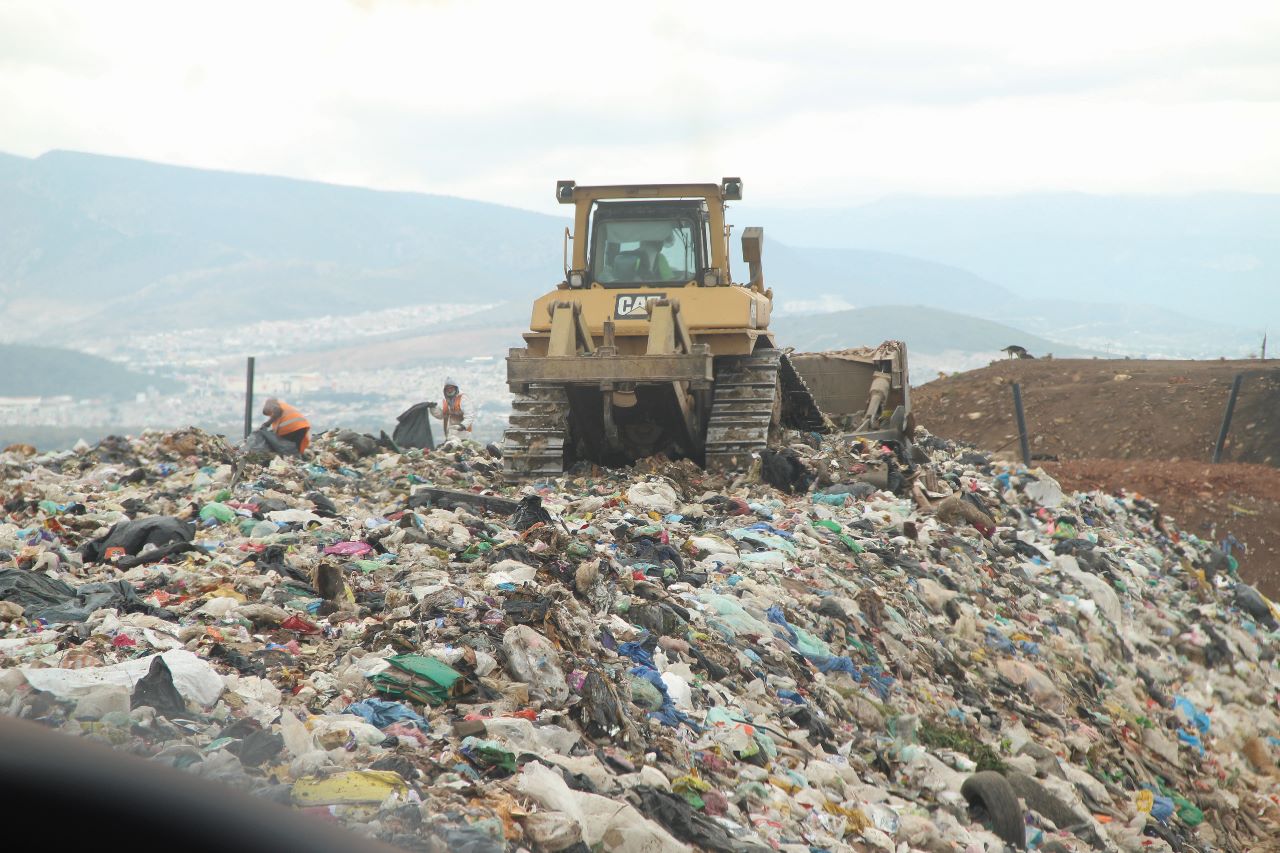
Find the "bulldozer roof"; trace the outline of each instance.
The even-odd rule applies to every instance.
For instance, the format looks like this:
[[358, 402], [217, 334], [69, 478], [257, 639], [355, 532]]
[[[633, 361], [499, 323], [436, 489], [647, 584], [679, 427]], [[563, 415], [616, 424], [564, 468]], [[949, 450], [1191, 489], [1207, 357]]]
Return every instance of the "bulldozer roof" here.
[[739, 178], [725, 178], [718, 184], [704, 183], [643, 184], [579, 186], [572, 180], [557, 181], [556, 193], [557, 199], [561, 204], [574, 204], [609, 199], [704, 198], [708, 200], [721, 202], [741, 199], [742, 183]]

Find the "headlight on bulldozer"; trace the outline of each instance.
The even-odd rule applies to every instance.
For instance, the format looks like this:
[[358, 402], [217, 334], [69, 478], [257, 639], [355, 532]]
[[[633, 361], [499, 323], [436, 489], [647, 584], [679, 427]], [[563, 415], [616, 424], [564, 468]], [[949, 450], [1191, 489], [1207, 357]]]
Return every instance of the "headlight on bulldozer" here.
[[568, 282], [571, 288], [579, 289], [584, 286], [584, 275], [580, 272], [571, 272], [568, 277]]
[[720, 284], [719, 270], [716, 268], [710, 268], [703, 271], [702, 280], [702, 285], [707, 287], [716, 286]]

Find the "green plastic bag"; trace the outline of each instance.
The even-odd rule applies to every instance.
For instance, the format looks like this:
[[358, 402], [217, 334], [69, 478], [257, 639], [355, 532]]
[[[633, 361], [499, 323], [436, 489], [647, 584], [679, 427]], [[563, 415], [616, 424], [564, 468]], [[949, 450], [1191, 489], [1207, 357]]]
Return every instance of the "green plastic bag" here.
[[514, 772], [517, 768], [515, 754], [504, 747], [496, 741], [479, 739], [473, 736], [469, 736], [463, 740], [460, 749], [462, 753], [476, 763], [484, 767], [491, 768], [496, 767], [508, 772]]
[[220, 502], [211, 502], [204, 505], [200, 510], [199, 517], [203, 521], [211, 518], [215, 519], [220, 523], [226, 523], [234, 520], [237, 516], [236, 511]]

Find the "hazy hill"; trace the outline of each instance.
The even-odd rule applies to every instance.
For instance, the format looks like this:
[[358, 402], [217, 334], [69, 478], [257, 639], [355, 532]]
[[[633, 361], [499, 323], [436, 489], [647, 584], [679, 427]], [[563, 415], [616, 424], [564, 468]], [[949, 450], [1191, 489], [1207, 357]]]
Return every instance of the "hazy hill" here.
[[164, 328], [233, 324], [247, 318], [314, 316], [444, 299], [486, 301], [516, 288], [553, 284], [560, 266], [560, 219], [463, 199], [349, 188], [271, 177], [215, 172], [69, 152], [53, 152], [0, 169], [0, 320], [30, 317], [43, 326], [73, 332], [97, 327]]
[[770, 236], [767, 227], [764, 264], [766, 282], [774, 291], [778, 306], [784, 311], [809, 308], [812, 302], [825, 298], [831, 308], [916, 303], [951, 310], [974, 312], [1005, 305], [1015, 299], [1011, 292], [966, 270], [943, 264], [885, 252], [851, 249], [824, 249], [796, 248]]
[[152, 388], [164, 393], [180, 390], [180, 384], [171, 379], [134, 372], [116, 363], [78, 352], [47, 347], [0, 344], [0, 397], [56, 396], [69, 395], [78, 398], [126, 399]]
[[982, 353], [991, 358], [1004, 357], [999, 351], [1009, 345], [1021, 345], [1034, 354], [1093, 355], [1077, 348], [1062, 345], [997, 322], [928, 307], [897, 305], [838, 311], [823, 315], [777, 318], [773, 324], [779, 344], [805, 351], [836, 349], [875, 344], [887, 339], [904, 340], [911, 355], [956, 352]]
[[[75, 345], [85, 337], [245, 324], [255, 321], [345, 314], [436, 301], [502, 303], [501, 322], [527, 313], [527, 304], [560, 278], [562, 232], [568, 218], [444, 196], [376, 191], [280, 178], [194, 169], [56, 150], [33, 160], [0, 154], [0, 338]], [[1157, 199], [1041, 195], [998, 199], [897, 199], [836, 211], [768, 211], [735, 204], [730, 219], [739, 227], [765, 225], [765, 277], [777, 296], [779, 315], [852, 307], [918, 304], [996, 320], [1047, 338], [1114, 352], [1215, 355], [1252, 347], [1280, 293], [1269, 281], [1279, 249], [1260, 235], [1276, 233], [1276, 197], [1231, 195]], [[402, 336], [432, 334], [422, 328], [396, 333]], [[1224, 314], [1229, 322], [1213, 325], [1205, 319]]]
[[[56, 329], [69, 336], [105, 326], [130, 330], [235, 324], [253, 318], [315, 316], [433, 301], [526, 301], [559, 279], [562, 231], [569, 219], [451, 197], [377, 191], [272, 177], [195, 169], [57, 150], [35, 159], [0, 157], [0, 319], [35, 319], [23, 327], [7, 326], [6, 334]], [[852, 305], [902, 301], [904, 297], [948, 308], [974, 307], [1009, 298], [1009, 292], [962, 269], [883, 252], [845, 249], [793, 250], [766, 230], [766, 274], [784, 306], [830, 296]]]

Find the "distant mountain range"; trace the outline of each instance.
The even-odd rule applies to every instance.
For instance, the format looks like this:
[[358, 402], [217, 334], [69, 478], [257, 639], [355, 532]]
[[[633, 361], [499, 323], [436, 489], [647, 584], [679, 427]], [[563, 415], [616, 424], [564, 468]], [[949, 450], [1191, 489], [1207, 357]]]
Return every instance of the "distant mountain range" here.
[[[522, 327], [531, 301], [560, 279], [562, 234], [567, 218], [450, 197], [377, 191], [272, 177], [193, 169], [57, 150], [34, 159], [0, 155], [0, 337], [76, 347], [88, 339], [162, 330], [233, 327], [265, 319], [297, 319], [435, 302], [496, 303], [496, 308], [449, 329]], [[1119, 353], [1211, 356], [1243, 353], [1273, 317], [1280, 327], [1280, 290], [1270, 278], [1280, 266], [1280, 196], [1225, 195], [1152, 198], [1041, 195], [999, 199], [897, 199], [836, 211], [771, 211], [735, 204], [731, 222], [766, 226], [765, 278], [775, 291], [780, 326], [811, 340], [827, 328], [848, 346], [892, 336], [842, 314], [801, 323], [785, 317], [855, 307], [919, 305], [949, 312], [948, 326], [1001, 322], [1000, 333], [972, 338], [1049, 347]], [[395, 339], [437, 335], [430, 329], [397, 331]]]
[[835, 312], [819, 316], [781, 317], [772, 324], [779, 341], [802, 352], [846, 348], [854, 340], [876, 343], [886, 339], [901, 340], [907, 343], [909, 352], [918, 351], [936, 354], [947, 352], [979, 353], [1001, 358], [1000, 350], [1012, 344], [1022, 346], [1034, 354], [1052, 353], [1059, 356], [1088, 357], [1102, 353], [1059, 344], [1000, 323], [924, 306], [875, 306]]
[[542, 290], [555, 283], [560, 266], [560, 219], [535, 213], [454, 198], [373, 191], [278, 178], [199, 170], [69, 152], [52, 152], [34, 160], [6, 161], [0, 172], [0, 314], [6, 334], [60, 332], [70, 335], [233, 325], [250, 321], [336, 314], [435, 301], [488, 301], [510, 297], [517, 289]]
[[65, 349], [24, 345], [0, 344], [0, 397], [51, 397], [69, 395], [74, 397], [107, 400], [122, 400], [152, 389], [160, 393], [171, 393], [180, 389], [180, 384], [169, 378], [138, 373], [102, 358]]

